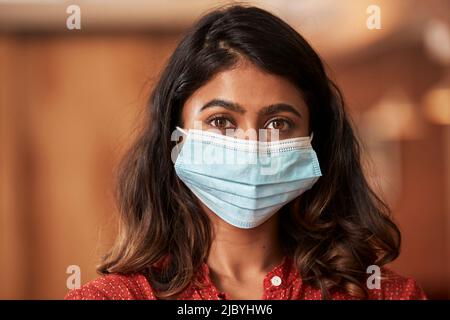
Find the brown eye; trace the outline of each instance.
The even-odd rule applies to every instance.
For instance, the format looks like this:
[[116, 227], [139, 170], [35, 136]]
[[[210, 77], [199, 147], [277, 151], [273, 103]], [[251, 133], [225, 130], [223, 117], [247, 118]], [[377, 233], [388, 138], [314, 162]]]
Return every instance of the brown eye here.
[[225, 117], [221, 116], [216, 116], [207, 120], [207, 123], [212, 126], [218, 129], [223, 130], [233, 128], [234, 126], [233, 122], [229, 119]]
[[270, 121], [268, 125], [267, 126], [268, 129], [273, 129], [283, 131], [281, 130], [286, 130], [290, 128], [290, 123], [287, 121], [283, 119], [275, 119], [271, 121]]
[[228, 124], [229, 126], [229, 122], [228, 120], [223, 118], [218, 118], [220, 119], [216, 119], [213, 121], [213, 125], [219, 128], [226, 128]]

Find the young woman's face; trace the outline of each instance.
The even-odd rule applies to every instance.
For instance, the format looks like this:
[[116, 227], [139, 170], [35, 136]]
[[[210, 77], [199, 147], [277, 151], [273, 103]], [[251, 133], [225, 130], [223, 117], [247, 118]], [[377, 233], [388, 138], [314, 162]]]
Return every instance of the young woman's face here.
[[309, 114], [308, 109], [299, 90], [287, 80], [279, 76], [266, 73], [250, 63], [240, 62], [232, 69], [220, 73], [195, 92], [185, 103], [182, 114], [184, 129], [195, 128], [205, 130], [215, 129], [227, 134], [232, 130], [241, 129], [236, 131], [234, 135], [240, 138], [253, 139], [248, 136], [239, 136], [248, 130], [255, 130], [257, 135], [259, 129], [267, 129], [269, 139], [273, 129], [278, 129], [279, 139], [284, 139], [305, 136], [309, 135]]

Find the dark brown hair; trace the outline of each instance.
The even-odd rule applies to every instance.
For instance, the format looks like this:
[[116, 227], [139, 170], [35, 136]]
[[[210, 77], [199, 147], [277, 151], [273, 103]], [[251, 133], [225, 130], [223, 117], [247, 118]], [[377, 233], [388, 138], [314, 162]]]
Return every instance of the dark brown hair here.
[[[338, 289], [357, 297], [368, 297], [365, 283], [367, 266], [375, 264], [381, 266], [395, 259], [399, 254], [400, 232], [389, 217], [389, 209], [372, 190], [366, 180], [361, 166], [360, 147], [345, 110], [342, 95], [326, 74], [322, 61], [303, 37], [281, 19], [260, 8], [233, 5], [207, 14], [185, 35], [169, 60], [150, 98], [145, 128], [123, 162], [118, 185], [118, 202], [121, 215], [119, 235], [111, 251], [107, 254], [98, 270], [101, 274], [146, 272], [159, 297], [163, 298], [176, 297], [195, 277], [196, 271], [207, 257], [211, 243], [211, 226], [207, 216], [200, 208], [195, 196], [176, 176], [171, 158], [171, 152], [174, 145], [171, 135], [176, 126], [181, 124], [180, 118], [183, 106], [188, 97], [217, 73], [233, 67], [242, 56], [266, 72], [282, 76], [290, 81], [302, 92], [310, 112], [310, 127], [314, 134], [313, 146], [318, 156], [323, 175], [311, 189], [281, 209], [280, 223], [282, 242], [287, 254], [292, 256], [305, 282], [322, 289], [323, 298], [328, 298], [331, 290]], [[165, 257], [171, 258], [164, 268], [154, 268]]]

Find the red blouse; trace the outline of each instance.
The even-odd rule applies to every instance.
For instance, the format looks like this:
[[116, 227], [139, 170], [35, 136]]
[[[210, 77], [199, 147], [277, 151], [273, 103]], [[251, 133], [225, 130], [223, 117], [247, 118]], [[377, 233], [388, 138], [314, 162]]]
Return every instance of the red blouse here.
[[[152, 300], [157, 299], [151, 286], [144, 274], [136, 273], [128, 275], [113, 274], [100, 277], [84, 285], [80, 288], [69, 291], [65, 298], [69, 300]], [[265, 277], [263, 283], [265, 289], [261, 300], [316, 300], [322, 298], [320, 289], [304, 284], [291, 258], [285, 257], [282, 263], [271, 270]], [[369, 299], [388, 299], [399, 300], [426, 299], [426, 295], [414, 279], [402, 277], [387, 268], [381, 268], [382, 274], [381, 285], [381, 289], [369, 289]], [[226, 300], [233, 299], [226, 293], [220, 292], [211, 280], [208, 265], [204, 262], [198, 275], [198, 280], [206, 286], [200, 289], [191, 283], [177, 299], [181, 300]], [[342, 300], [351, 300], [356, 299], [343, 292], [336, 291], [331, 293], [331, 299]]]

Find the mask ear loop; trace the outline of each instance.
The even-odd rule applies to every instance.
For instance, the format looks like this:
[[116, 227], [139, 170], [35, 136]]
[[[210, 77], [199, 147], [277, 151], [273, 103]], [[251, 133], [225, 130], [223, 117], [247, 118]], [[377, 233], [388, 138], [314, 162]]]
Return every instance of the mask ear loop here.
[[312, 132], [310, 136], [310, 144], [312, 141], [314, 136], [314, 132]]
[[[176, 158], [178, 158], [178, 156], [181, 151], [180, 147], [184, 144], [185, 138], [182, 136], [177, 136], [177, 138], [178, 142], [180, 137], [182, 138], [182, 141], [177, 143], [175, 146], [176, 152]], [[188, 136], [188, 133], [183, 129], [177, 126], [176, 125], [176, 129], [186, 136]], [[174, 160], [174, 164], [176, 161], [177, 160]]]
[[188, 134], [185, 130], [177, 126], [176, 125], [176, 129], [183, 133], [183, 134], [187, 136]]

